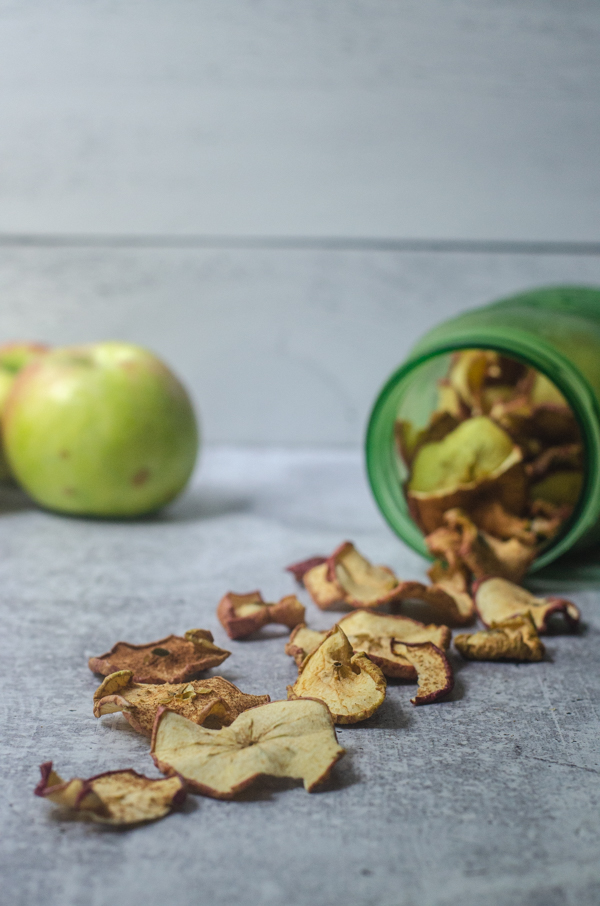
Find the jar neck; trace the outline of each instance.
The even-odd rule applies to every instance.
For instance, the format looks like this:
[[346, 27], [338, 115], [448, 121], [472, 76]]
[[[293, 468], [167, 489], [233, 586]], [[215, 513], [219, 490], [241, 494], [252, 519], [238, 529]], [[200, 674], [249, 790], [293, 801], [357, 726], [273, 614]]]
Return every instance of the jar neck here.
[[600, 500], [600, 407], [592, 388], [574, 364], [546, 341], [525, 332], [505, 327], [488, 327], [484, 329], [455, 329], [450, 328], [443, 341], [428, 342], [427, 337], [415, 348], [411, 357], [386, 383], [371, 414], [366, 437], [367, 470], [374, 495], [386, 519], [394, 531], [414, 549], [426, 557], [430, 557], [422, 533], [411, 519], [399, 478], [394, 443], [394, 428], [405, 383], [413, 377], [416, 369], [435, 357], [465, 349], [481, 348], [494, 350], [521, 361], [546, 375], [566, 398], [580, 427], [585, 454], [585, 470], [583, 487], [576, 508], [563, 533], [543, 550], [530, 568], [530, 572], [536, 572], [576, 546], [585, 546], [585, 542], [593, 543], [593, 531], [598, 521], [598, 504]]

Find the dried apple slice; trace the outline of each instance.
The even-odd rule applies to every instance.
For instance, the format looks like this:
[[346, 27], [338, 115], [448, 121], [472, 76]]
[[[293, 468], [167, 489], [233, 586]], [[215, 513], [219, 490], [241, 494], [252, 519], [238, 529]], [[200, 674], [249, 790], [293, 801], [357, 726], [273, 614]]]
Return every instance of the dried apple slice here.
[[392, 654], [402, 656], [412, 664], [417, 673], [418, 681], [418, 688], [417, 695], [410, 701], [415, 705], [422, 705], [436, 702], [450, 693], [454, 686], [454, 680], [452, 668], [444, 652], [431, 642], [427, 642], [416, 644], [409, 644], [392, 639], [390, 643]]
[[475, 577], [500, 576], [516, 581], [520, 580], [535, 557], [536, 551], [532, 545], [526, 545], [516, 537], [503, 541], [478, 529], [471, 519], [462, 510], [454, 509], [444, 513], [445, 525], [429, 535], [426, 540], [430, 551], [447, 562], [450, 570], [454, 571], [465, 565]]
[[456, 428], [460, 422], [459, 418], [447, 411], [438, 411], [432, 415], [429, 425], [422, 429], [415, 428], [413, 424], [406, 420], [398, 419], [395, 425], [395, 438], [398, 451], [405, 464], [410, 467], [419, 449], [426, 444], [439, 441]]
[[475, 595], [476, 606], [483, 623], [488, 627], [514, 617], [530, 613], [538, 633], [545, 633], [548, 629], [548, 621], [551, 615], [561, 613], [569, 629], [573, 630], [577, 628], [581, 615], [575, 604], [568, 600], [556, 597], [538, 598], [525, 589], [503, 578], [487, 578], [477, 584]]
[[528, 612], [497, 623], [492, 623], [489, 629], [470, 634], [462, 634], [455, 637], [454, 644], [465, 659], [478, 660], [494, 660], [539, 661], [543, 659], [545, 650], [537, 632], [531, 613]]
[[402, 654], [392, 651], [390, 642], [392, 638], [409, 643], [421, 643], [430, 641], [442, 649], [447, 648], [450, 640], [450, 631], [446, 625], [427, 625], [402, 615], [384, 615], [361, 610], [357, 610], [341, 619], [338, 624], [346, 634], [355, 652], [362, 651], [378, 666], [386, 677], [399, 679], [414, 680], [418, 677], [411, 661], [407, 660]]
[[292, 628], [304, 621], [305, 609], [295, 595], [287, 595], [277, 603], [265, 603], [259, 590], [244, 594], [227, 593], [221, 600], [217, 609], [217, 615], [223, 627], [231, 639], [243, 639], [256, 632], [269, 623], [278, 623]]
[[397, 600], [399, 593], [399, 580], [388, 567], [373, 565], [357, 551], [352, 542], [346, 541], [339, 546], [328, 559], [312, 558], [313, 561], [322, 560], [302, 573], [299, 568], [305, 564], [295, 564], [287, 568], [301, 578], [313, 600], [322, 610], [339, 604], [354, 607], [375, 607]]
[[324, 702], [330, 710], [335, 723], [344, 724], [355, 723], [369, 718], [385, 700], [386, 682], [380, 669], [363, 653], [355, 653], [343, 630], [337, 624], [317, 649], [307, 657], [300, 668], [298, 679], [292, 686], [288, 686], [288, 699], [315, 698]]
[[132, 681], [142, 683], [181, 683], [195, 678], [199, 673], [220, 665], [231, 653], [214, 645], [212, 633], [206, 630], [194, 629], [185, 633], [185, 637], [171, 635], [160, 640], [142, 645], [135, 645], [125, 642], [117, 642], [110, 651], [97, 657], [90, 658], [88, 663], [91, 670], [105, 676], [124, 670], [131, 670], [133, 674]]
[[[447, 648], [450, 641], [450, 630], [445, 626], [424, 624], [404, 616], [379, 614], [364, 610], [357, 610], [341, 619], [338, 624], [344, 631], [355, 653], [362, 651], [380, 668], [384, 676], [391, 678], [416, 679], [416, 672], [411, 663], [401, 656], [392, 654], [389, 641], [394, 638], [409, 642], [433, 641], [439, 648]], [[306, 657], [318, 647], [329, 633], [309, 629], [303, 624], [293, 631], [284, 651], [295, 660], [299, 668]]]
[[220, 676], [178, 684], [143, 684], [132, 682], [132, 671], [120, 671], [107, 677], [94, 694], [94, 716], [98, 718], [109, 713], [122, 712], [133, 728], [144, 735], [151, 736], [155, 718], [160, 706], [167, 706], [173, 711], [199, 724], [215, 729], [229, 725], [244, 711], [269, 702], [271, 697], [245, 694], [234, 685]]
[[302, 561], [292, 564], [286, 567], [286, 571], [291, 572], [298, 583], [303, 584], [304, 575], [310, 570], [325, 563], [327, 559], [327, 557], [317, 555]]
[[531, 486], [530, 491], [531, 499], [536, 500], [540, 499], [550, 503], [557, 507], [567, 507], [571, 509], [575, 506], [580, 496], [583, 484], [583, 473], [579, 471], [562, 470], [551, 473]]
[[105, 772], [85, 780], [76, 778], [66, 782], [52, 769], [52, 762], [46, 762], [40, 766], [42, 778], [35, 790], [35, 794], [51, 801], [57, 805], [70, 809], [93, 821], [116, 826], [125, 826], [155, 820], [163, 817], [174, 807], [182, 803], [186, 795], [185, 782], [177, 775], [166, 778], [152, 779], [139, 774], [133, 770], [124, 770]]
[[525, 466], [526, 472], [531, 481], [538, 481], [544, 478], [552, 472], [560, 470], [572, 470], [581, 472], [583, 468], [583, 447], [581, 443], [572, 443], [559, 446], [548, 447], [531, 462]]
[[445, 511], [454, 508], [470, 509], [489, 500], [498, 500], [508, 512], [520, 514], [527, 501], [527, 483], [520, 449], [508, 434], [488, 417], [481, 416], [466, 420], [439, 442], [427, 444], [420, 448], [413, 463], [412, 472], [407, 485], [407, 500], [412, 517], [427, 535], [443, 524]]
[[309, 793], [327, 778], [333, 766], [346, 751], [338, 745], [330, 712], [321, 701], [300, 700], [296, 701], [276, 701], [244, 712], [229, 726], [217, 731], [202, 727], [167, 709], [161, 709], [156, 717], [151, 746], [152, 756], [158, 768], [165, 773], [175, 772], [183, 777], [191, 790], [220, 799], [230, 799], [262, 776], [285, 777], [303, 780], [305, 788]]

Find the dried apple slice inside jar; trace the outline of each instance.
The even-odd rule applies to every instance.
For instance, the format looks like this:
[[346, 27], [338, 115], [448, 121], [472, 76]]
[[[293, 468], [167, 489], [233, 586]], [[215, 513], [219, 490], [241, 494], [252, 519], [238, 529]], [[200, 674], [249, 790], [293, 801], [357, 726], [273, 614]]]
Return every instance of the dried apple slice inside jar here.
[[440, 441], [424, 445], [417, 453], [407, 485], [407, 500], [414, 519], [427, 535], [442, 525], [445, 511], [456, 507], [467, 509], [485, 500], [497, 500], [511, 513], [520, 514], [526, 503], [527, 483], [520, 450], [505, 431], [485, 415], [466, 420]]

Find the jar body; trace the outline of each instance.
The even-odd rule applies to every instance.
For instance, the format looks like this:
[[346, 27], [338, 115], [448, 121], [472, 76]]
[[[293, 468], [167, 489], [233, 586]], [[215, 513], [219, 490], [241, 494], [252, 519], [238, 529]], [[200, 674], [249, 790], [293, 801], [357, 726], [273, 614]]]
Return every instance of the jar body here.
[[576, 509], [559, 536], [542, 551], [530, 569], [537, 571], [570, 549], [587, 549], [600, 541], [600, 289], [567, 286], [530, 291], [468, 312], [436, 326], [417, 343], [402, 366], [391, 376], [378, 397], [370, 417], [366, 441], [367, 470], [374, 495], [383, 514], [394, 531], [414, 549], [428, 557], [423, 535], [410, 516], [402, 485], [406, 477], [406, 471], [395, 448], [394, 427], [398, 415], [424, 425], [433, 410], [438, 380], [446, 375], [452, 353], [462, 349], [481, 348], [493, 349], [529, 365], [546, 375], [566, 398], [580, 426], [585, 453], [585, 472], [583, 488]]

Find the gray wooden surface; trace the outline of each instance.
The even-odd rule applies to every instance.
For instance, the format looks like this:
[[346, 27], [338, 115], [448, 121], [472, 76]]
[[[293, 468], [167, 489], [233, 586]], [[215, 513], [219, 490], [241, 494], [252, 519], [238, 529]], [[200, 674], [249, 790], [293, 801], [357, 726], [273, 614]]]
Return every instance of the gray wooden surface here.
[[[98, 684], [85, 663], [121, 638], [141, 643], [196, 626], [213, 629], [217, 642], [233, 651], [220, 672], [246, 691], [282, 698], [297, 670], [283, 651], [285, 631], [272, 627], [262, 639], [229, 643], [215, 617], [215, 606], [224, 591], [260, 588], [271, 600], [294, 590], [293, 579], [281, 569], [290, 561], [332, 548], [350, 536], [367, 555], [392, 566], [405, 578], [423, 576], [423, 561], [400, 545], [383, 524], [366, 488], [359, 455], [351, 452], [287, 453], [216, 449], [208, 452], [198, 485], [161, 517], [129, 524], [68, 519], [31, 509], [15, 495], [3, 495], [0, 522], [0, 613], [2, 633], [0, 720], [0, 900], [10, 906], [186, 906], [198, 902], [217, 906], [497, 906], [596, 906], [600, 898], [599, 805], [600, 602], [597, 592], [579, 591], [572, 595], [584, 612], [581, 634], [548, 636], [546, 661], [530, 665], [463, 663], [455, 654], [456, 689], [448, 701], [415, 709], [409, 702], [415, 686], [391, 683], [384, 706], [365, 724], [340, 729], [339, 738], [347, 752], [324, 791], [308, 795], [299, 784], [267, 782], [230, 803], [191, 796], [183, 811], [146, 827], [119, 832], [59, 817], [54, 806], [33, 797], [40, 762], [51, 759], [64, 777], [132, 766], [156, 777], [145, 738], [136, 734], [119, 714], [96, 720], [92, 714], [92, 694]], [[320, 613], [300, 591], [313, 626], [327, 628], [337, 615]]]
[[30, 337], [60, 344], [111, 338], [127, 339], [156, 349], [185, 380], [199, 409], [207, 441], [280, 445], [361, 444], [367, 416], [381, 385], [425, 330], [456, 312], [523, 289], [550, 283], [574, 282], [600, 285], [600, 254], [578, 255], [505, 251], [414, 251], [316, 248], [248, 248], [166, 247], [160, 243], [150, 247], [91, 246], [22, 244], [0, 246], [0, 338]]
[[597, 240], [600, 180], [598, 164], [600, 7], [592, 0], [247, 0], [94, 0], [1, 0], [0, 13], [0, 232], [375, 236]]

